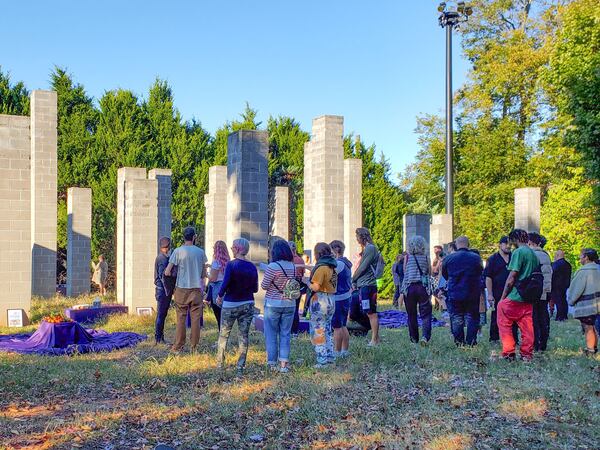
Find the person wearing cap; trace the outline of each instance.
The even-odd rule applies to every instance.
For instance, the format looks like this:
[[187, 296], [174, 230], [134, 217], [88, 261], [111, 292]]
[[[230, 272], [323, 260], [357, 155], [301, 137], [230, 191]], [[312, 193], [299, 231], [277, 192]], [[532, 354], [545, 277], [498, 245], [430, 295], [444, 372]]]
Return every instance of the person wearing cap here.
[[[485, 278], [485, 282], [487, 293], [487, 301], [490, 308], [492, 309], [490, 322], [489, 342], [499, 342], [500, 338], [497, 320], [497, 307], [501, 297], [509, 272], [507, 268], [511, 258], [510, 246], [508, 236], [503, 236], [499, 241], [499, 247], [498, 251], [488, 258], [483, 274]], [[518, 329], [515, 323], [513, 327], [513, 338], [518, 342]]]
[[157, 303], [157, 313], [155, 325], [155, 344], [166, 343], [164, 337], [164, 327], [172, 295], [167, 293], [167, 290], [163, 282], [163, 278], [165, 270], [169, 262], [169, 256], [171, 241], [168, 237], [161, 237], [159, 241], [159, 253], [155, 260], [154, 280], [155, 288], [155, 296]]

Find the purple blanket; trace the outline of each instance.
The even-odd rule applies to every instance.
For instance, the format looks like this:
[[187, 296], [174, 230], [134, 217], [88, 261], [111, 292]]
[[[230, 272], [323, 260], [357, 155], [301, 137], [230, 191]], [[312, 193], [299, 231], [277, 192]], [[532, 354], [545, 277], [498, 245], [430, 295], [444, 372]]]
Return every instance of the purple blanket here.
[[32, 334], [0, 335], [0, 351], [14, 352], [25, 354], [58, 355], [69, 355], [75, 353], [105, 352], [136, 345], [147, 338], [147, 336], [129, 332], [121, 332], [109, 333], [103, 330], [85, 329], [77, 322], [70, 322], [54, 324], [42, 321], [38, 329]]
[[[384, 310], [386, 311], [379, 312], [378, 315], [380, 327], [385, 328], [393, 328], [408, 327], [408, 317], [407, 313], [403, 311], [393, 310]], [[432, 327], [441, 327], [445, 326], [445, 322], [432, 318]], [[419, 326], [421, 326], [421, 320], [419, 317], [418, 320]]]

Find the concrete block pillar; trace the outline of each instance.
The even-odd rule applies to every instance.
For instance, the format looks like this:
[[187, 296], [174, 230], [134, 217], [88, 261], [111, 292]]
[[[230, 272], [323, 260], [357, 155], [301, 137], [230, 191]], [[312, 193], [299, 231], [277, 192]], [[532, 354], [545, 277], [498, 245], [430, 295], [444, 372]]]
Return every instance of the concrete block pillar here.
[[0, 254], [0, 266], [3, 267], [4, 277], [3, 291], [0, 297], [0, 326], [7, 326], [7, 313], [9, 309], [22, 311], [23, 323], [27, 325], [30, 306], [32, 284], [31, 280], [32, 268], [31, 225], [30, 226], [31, 206], [30, 156], [31, 149], [30, 136], [30, 117], [0, 115], [0, 242], [3, 248]]
[[268, 166], [267, 162], [268, 148], [268, 133], [264, 131], [248, 130], [241, 130], [228, 135], [228, 159], [227, 232], [228, 242], [232, 242], [235, 238], [242, 237], [250, 241], [249, 259], [256, 262], [268, 260], [268, 223], [269, 219], [268, 204]]
[[212, 261], [214, 243], [218, 240], [227, 241], [227, 196], [228, 192], [227, 171], [227, 166], [213, 166], [209, 168], [209, 192], [204, 196], [205, 206], [205, 251], [209, 262]]
[[286, 186], [276, 186], [274, 193], [274, 204], [273, 219], [271, 229], [271, 234], [282, 238], [289, 241], [290, 239], [290, 207], [289, 188]]
[[[162, 237], [171, 237], [172, 212], [171, 213], [172, 193], [172, 170], [168, 169], [151, 169], [148, 174], [148, 178], [152, 180], [157, 180], [158, 184], [158, 240]], [[157, 243], [157, 253], [159, 250], [158, 241]]]
[[56, 291], [56, 251], [57, 229], [57, 92], [34, 90], [31, 95], [31, 123], [30, 127], [31, 143], [31, 240], [32, 262], [32, 294], [47, 297], [53, 296]]
[[68, 189], [67, 194], [67, 211], [68, 215], [67, 226], [67, 275], [66, 292], [67, 296], [76, 296], [90, 292], [91, 235], [92, 225], [92, 191], [88, 188], [83, 188], [73, 187]]
[[320, 241], [329, 242], [335, 239], [344, 240], [344, 200], [343, 125], [343, 117], [339, 116], [326, 115], [314, 119], [312, 123], [312, 133], [310, 141], [305, 144], [304, 163], [304, 249], [312, 250], [315, 244]]
[[422, 236], [425, 240], [427, 244], [427, 249], [426, 254], [429, 254], [431, 214], [409, 214], [403, 216], [403, 247], [405, 251], [408, 251], [408, 243], [411, 238], [417, 235]]
[[362, 227], [362, 160], [358, 159], [345, 159], [344, 164], [343, 188], [344, 194], [344, 242], [346, 246], [348, 255], [352, 255], [358, 252], [358, 246], [355, 233], [356, 228]]
[[125, 277], [125, 253], [126, 239], [125, 230], [126, 192], [125, 188], [126, 182], [136, 179], [146, 179], [146, 168], [141, 168], [125, 167], [118, 169], [117, 176], [117, 242], [117, 250], [116, 254], [117, 260], [117, 275], [116, 273], [117, 283], [116, 289], [118, 303], [125, 304], [125, 293], [124, 289]]
[[515, 189], [514, 194], [514, 214], [515, 218], [514, 227], [522, 229], [529, 232], [540, 232], [540, 221], [541, 195], [540, 188], [530, 188], [525, 188]]
[[453, 218], [451, 214], [435, 214], [431, 216], [430, 235], [430, 256], [432, 261], [434, 257], [433, 246], [440, 245], [446, 249], [447, 244], [453, 241]]
[[154, 272], [154, 262], [157, 255], [156, 247], [149, 244], [158, 240], [158, 180], [132, 179], [125, 182], [125, 248], [124, 287], [124, 304], [129, 307], [129, 314], [136, 314], [139, 307], [150, 307], [156, 310], [156, 305], [153, 280]]

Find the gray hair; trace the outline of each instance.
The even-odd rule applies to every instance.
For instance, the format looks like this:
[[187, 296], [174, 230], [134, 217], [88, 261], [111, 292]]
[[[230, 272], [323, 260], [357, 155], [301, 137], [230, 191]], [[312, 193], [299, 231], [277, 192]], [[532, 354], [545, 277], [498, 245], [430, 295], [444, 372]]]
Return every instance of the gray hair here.
[[250, 248], [250, 244], [248, 240], [244, 238], [238, 238], [233, 241], [232, 248], [234, 250], [239, 254], [243, 256], [247, 255], [247, 252], [248, 254]]
[[410, 238], [408, 243], [409, 253], [415, 255], [426, 255], [426, 249], [427, 245], [425, 239], [421, 236], [417, 235]]
[[464, 248], [469, 248], [470, 242], [469, 244], [469, 239], [465, 236], [461, 236], [457, 238], [456, 239], [455, 241], [457, 249]]

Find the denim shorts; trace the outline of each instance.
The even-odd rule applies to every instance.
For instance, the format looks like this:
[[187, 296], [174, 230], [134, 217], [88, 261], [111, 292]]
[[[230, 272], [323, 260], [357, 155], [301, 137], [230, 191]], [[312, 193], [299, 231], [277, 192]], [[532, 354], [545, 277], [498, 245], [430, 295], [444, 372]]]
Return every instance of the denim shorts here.
[[332, 320], [332, 328], [341, 328], [346, 326], [347, 324], [348, 315], [350, 307], [350, 298], [344, 299], [346, 300], [335, 301], [335, 309], [334, 314]]
[[378, 293], [377, 286], [364, 286], [359, 289], [360, 295], [360, 299], [363, 300], [368, 299], [370, 307], [368, 311], [363, 310], [364, 313], [371, 314], [377, 314], [377, 299]]

